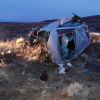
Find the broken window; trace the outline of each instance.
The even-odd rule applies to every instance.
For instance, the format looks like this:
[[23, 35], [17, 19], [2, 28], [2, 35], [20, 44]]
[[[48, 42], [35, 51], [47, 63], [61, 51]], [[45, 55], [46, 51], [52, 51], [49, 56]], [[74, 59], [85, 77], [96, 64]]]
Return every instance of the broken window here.
[[[72, 56], [75, 52], [75, 47], [74, 34], [74, 30], [72, 29], [66, 29], [64, 30], [65, 29], [57, 31], [59, 32], [58, 35], [59, 44], [60, 52], [62, 56], [63, 59], [67, 57], [71, 58]], [[62, 33], [61, 34], [61, 32], [62, 32]], [[66, 33], [63, 33], [64, 32]]]
[[45, 39], [47, 41], [49, 37], [50, 33], [45, 31], [40, 31], [38, 34], [38, 38]]

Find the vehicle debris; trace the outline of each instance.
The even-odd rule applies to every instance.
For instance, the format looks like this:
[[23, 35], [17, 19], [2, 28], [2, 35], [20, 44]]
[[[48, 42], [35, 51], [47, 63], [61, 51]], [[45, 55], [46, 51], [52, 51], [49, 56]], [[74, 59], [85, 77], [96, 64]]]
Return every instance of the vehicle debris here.
[[14, 58], [16, 57], [16, 54], [10, 50], [9, 50], [5, 52], [1, 52], [0, 55], [0, 62], [1, 62], [4, 63], [2, 62], [7, 63], [12, 63]]
[[31, 43], [31, 39], [33, 42], [34, 38], [36, 41], [41, 40], [45, 41], [47, 43], [48, 53], [50, 53], [52, 61], [58, 65], [60, 70], [59, 71], [60, 75], [61, 73], [65, 73], [65, 67], [63, 66], [68, 66], [66, 67], [73, 66], [66, 63], [68, 63], [72, 60], [78, 57], [90, 44], [90, 39], [89, 34], [88, 27], [82, 19], [78, 16], [74, 14], [74, 18], [73, 16], [72, 19], [64, 22], [65, 21], [59, 20], [48, 25], [42, 28], [38, 29], [38, 30], [34, 28], [29, 35], [30, 35], [30, 45]]
[[40, 80], [45, 81], [49, 80], [48, 79], [48, 75], [46, 71], [44, 70], [40, 75]]

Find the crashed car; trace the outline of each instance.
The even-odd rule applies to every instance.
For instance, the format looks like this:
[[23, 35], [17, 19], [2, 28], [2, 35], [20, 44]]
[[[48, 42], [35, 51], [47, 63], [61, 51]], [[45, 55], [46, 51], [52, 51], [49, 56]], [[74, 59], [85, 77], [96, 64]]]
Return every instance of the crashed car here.
[[74, 16], [71, 20], [63, 21], [65, 20], [58, 20], [44, 27], [39, 29], [37, 32], [38, 33], [33, 36], [37, 38], [35, 39], [45, 39], [46, 43], [47, 41], [47, 46], [50, 54], [51, 54], [52, 61], [58, 65], [59, 65], [59, 73], [65, 73], [65, 69], [69, 67], [67, 66], [71, 66], [72, 65], [68, 63], [69, 61], [78, 57], [90, 44], [90, 40], [89, 36], [88, 27], [82, 20], [79, 16], [75, 15]]

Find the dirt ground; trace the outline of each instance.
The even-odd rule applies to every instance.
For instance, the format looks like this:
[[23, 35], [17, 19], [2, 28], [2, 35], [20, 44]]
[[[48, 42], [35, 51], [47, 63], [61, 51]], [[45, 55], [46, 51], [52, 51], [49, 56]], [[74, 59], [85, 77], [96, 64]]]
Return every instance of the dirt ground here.
[[[92, 72], [92, 74], [90, 74], [86, 73], [86, 71], [84, 67], [86, 64], [86, 62], [84, 58], [80, 56], [80, 57], [72, 61], [73, 67], [70, 71], [63, 75], [59, 75], [58, 72], [58, 66], [52, 63], [42, 63], [31, 60], [22, 60], [18, 59], [13, 61], [13, 63], [9, 64], [5, 64], [1, 63], [0, 66], [0, 100], [100, 100], [100, 74], [98, 73]], [[45, 70], [46, 70], [48, 75], [48, 79], [49, 80], [45, 81], [40, 80], [40, 73], [44, 71]], [[96, 50], [96, 54], [99, 54], [100, 44], [97, 45], [99, 46], [93, 44], [93, 45]], [[89, 55], [91, 55], [92, 51], [90, 52], [89, 48], [86, 52]], [[99, 64], [100, 66], [100, 63], [98, 60]]]

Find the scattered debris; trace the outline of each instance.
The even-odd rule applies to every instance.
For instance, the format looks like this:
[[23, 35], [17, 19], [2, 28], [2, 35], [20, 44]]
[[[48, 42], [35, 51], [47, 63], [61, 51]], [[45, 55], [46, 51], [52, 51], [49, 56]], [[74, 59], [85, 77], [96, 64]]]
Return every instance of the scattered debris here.
[[48, 75], [46, 71], [43, 71], [40, 75], [40, 79], [43, 81], [47, 81], [48, 79]]
[[29, 33], [28, 35], [29, 39], [29, 45], [31, 46], [35, 45], [33, 44], [37, 42], [37, 38], [36, 35], [38, 31], [40, 28], [38, 27], [34, 27], [36, 28], [32, 28], [32, 29]]
[[0, 62], [1, 62], [4, 63], [2, 62], [7, 63], [12, 63], [14, 58], [16, 57], [16, 54], [10, 50], [9, 50], [5, 52], [2, 51], [0, 54]]
[[76, 99], [74, 100], [80, 100], [78, 99], [85, 100], [89, 100], [87, 99], [89, 94], [89, 90], [88, 87], [84, 86], [84, 85], [77, 82], [71, 84], [70, 85], [67, 90], [68, 96], [72, 96]]

